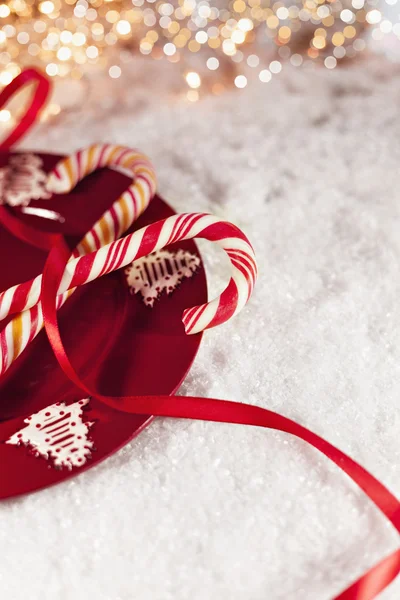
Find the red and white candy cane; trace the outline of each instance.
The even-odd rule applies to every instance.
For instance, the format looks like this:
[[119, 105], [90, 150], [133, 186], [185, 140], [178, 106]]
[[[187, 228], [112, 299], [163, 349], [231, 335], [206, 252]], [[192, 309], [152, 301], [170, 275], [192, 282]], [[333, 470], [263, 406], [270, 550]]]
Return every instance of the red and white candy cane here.
[[[234, 225], [211, 215], [194, 213], [177, 215], [149, 225], [90, 254], [75, 259], [69, 262], [60, 285], [58, 299], [59, 307], [66, 292], [106, 274], [126, 266], [135, 260], [179, 241], [195, 238], [202, 238], [214, 242], [224, 249], [230, 260], [231, 270], [231, 278], [227, 287], [221, 295], [212, 301], [202, 305], [186, 309], [182, 315], [186, 334], [194, 334], [225, 322], [238, 313], [247, 302], [252, 292], [257, 275], [257, 267], [253, 249], [244, 233]], [[24, 343], [33, 335], [36, 325], [35, 320], [42, 319], [40, 302], [31, 308], [33, 318], [31, 330], [25, 329], [16, 332], [10, 328], [12, 320], [0, 334], [1, 375], [10, 365], [10, 354], [14, 355], [15, 343]], [[42, 275], [29, 282], [15, 287], [13, 293], [15, 298], [20, 297], [22, 303], [28, 303], [33, 296], [29, 290], [40, 288]], [[22, 341], [15, 340], [14, 333], [20, 333]]]
[[[79, 181], [96, 170], [103, 167], [120, 168], [131, 173], [134, 180], [129, 187], [83, 238], [72, 254], [72, 258], [87, 254], [116, 239], [125, 232], [144, 211], [155, 194], [156, 186], [155, 171], [147, 157], [135, 150], [121, 146], [106, 144], [95, 144], [60, 161], [49, 175], [47, 189], [54, 193], [69, 193]], [[40, 293], [40, 286], [29, 283], [15, 286], [0, 295], [0, 321], [9, 315], [19, 313], [0, 334], [1, 369], [0, 375], [6, 370], [43, 328], [43, 319], [41, 310], [38, 304]], [[58, 307], [62, 306], [73, 291], [69, 291], [63, 296], [59, 298]]]

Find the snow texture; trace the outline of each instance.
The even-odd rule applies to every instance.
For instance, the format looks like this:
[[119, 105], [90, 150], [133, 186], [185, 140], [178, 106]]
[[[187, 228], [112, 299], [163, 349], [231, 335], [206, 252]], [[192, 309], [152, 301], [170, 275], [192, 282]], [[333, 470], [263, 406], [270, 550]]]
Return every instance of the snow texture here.
[[[400, 69], [381, 60], [360, 62], [340, 70], [285, 70], [269, 84], [251, 84], [244, 90], [190, 104], [179, 99], [174, 67], [155, 77], [159, 64], [132, 61], [132, 72], [120, 81], [95, 84], [89, 89], [85, 106], [35, 130], [23, 143], [23, 148], [67, 152], [98, 140], [137, 146], [150, 155], [157, 168], [160, 192], [178, 211], [210, 211], [241, 226], [254, 244], [261, 273], [252, 301], [240, 315], [225, 325], [207, 332], [182, 392], [254, 403], [294, 418], [346, 451], [400, 496], [400, 277], [399, 120]], [[298, 600], [328, 600], [398, 545], [398, 538], [388, 523], [346, 476], [311, 448], [285, 434], [238, 426], [158, 419], [134, 441], [98, 467], [64, 484], [0, 506], [0, 596], [6, 600]], [[226, 265], [217, 249], [204, 242], [211, 294], [221, 290], [226, 282]], [[399, 600], [400, 579], [381, 596], [382, 600]], [[144, 87], [146, 72], [151, 93]]]

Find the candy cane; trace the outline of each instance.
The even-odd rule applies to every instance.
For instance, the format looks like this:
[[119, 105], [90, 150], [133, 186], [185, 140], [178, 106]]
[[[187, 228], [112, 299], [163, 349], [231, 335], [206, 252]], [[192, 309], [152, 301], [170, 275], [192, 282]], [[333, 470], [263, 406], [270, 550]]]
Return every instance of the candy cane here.
[[[47, 189], [54, 193], [67, 193], [73, 189], [78, 182], [97, 169], [105, 167], [122, 168], [132, 173], [134, 179], [130, 186], [83, 238], [74, 251], [72, 257], [85, 255], [116, 239], [127, 230], [146, 208], [154, 195], [156, 187], [156, 175], [150, 162], [142, 153], [125, 147], [107, 144], [95, 144], [60, 161], [49, 175]], [[39, 301], [40, 287], [19, 285], [0, 294], [0, 321], [10, 314], [21, 313], [11, 321], [0, 335], [1, 368], [0, 375], [4, 372], [38, 334], [43, 326], [43, 319], [40, 307], [35, 306]], [[58, 299], [58, 307], [62, 306], [73, 290]]]
[[106, 167], [122, 168], [132, 173], [134, 180], [130, 186], [85, 236], [74, 251], [73, 256], [78, 256], [87, 254], [116, 239], [129, 228], [134, 221], [144, 212], [155, 193], [156, 185], [156, 178], [154, 169], [147, 157], [137, 151], [126, 147], [108, 144], [95, 144], [72, 155], [60, 161], [50, 174], [47, 184], [47, 190], [56, 193], [68, 193], [85, 177], [96, 170]]
[[[64, 293], [68, 291], [127, 265], [140, 258], [179, 241], [195, 238], [203, 238], [214, 242], [224, 249], [230, 260], [231, 278], [227, 287], [220, 296], [208, 303], [190, 308], [184, 311], [182, 320], [187, 334], [193, 334], [223, 323], [242, 310], [251, 295], [257, 275], [257, 268], [254, 252], [247, 238], [237, 227], [214, 216], [197, 213], [176, 215], [143, 228], [90, 254], [75, 259], [68, 263], [59, 290], [59, 306]], [[12, 322], [0, 333], [0, 347], [2, 368], [0, 375], [7, 369], [10, 363], [10, 355], [14, 355], [15, 344], [22, 344], [34, 334], [37, 319], [41, 319], [41, 307], [39, 303], [32, 307], [33, 317], [31, 330], [15, 331], [10, 326]], [[37, 294], [29, 291], [40, 289], [42, 275], [31, 281], [14, 288], [14, 295], [20, 294], [24, 303]]]

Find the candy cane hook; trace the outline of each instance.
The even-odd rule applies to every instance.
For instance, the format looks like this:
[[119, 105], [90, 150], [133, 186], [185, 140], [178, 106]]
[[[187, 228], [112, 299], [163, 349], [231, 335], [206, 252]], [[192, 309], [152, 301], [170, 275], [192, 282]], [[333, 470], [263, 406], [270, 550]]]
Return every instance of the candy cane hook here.
[[[142, 257], [179, 241], [196, 238], [203, 238], [214, 242], [224, 249], [229, 258], [231, 267], [231, 278], [226, 289], [218, 298], [206, 304], [184, 310], [183, 319], [186, 333], [192, 334], [223, 323], [239, 312], [247, 302], [252, 292], [257, 275], [257, 268], [254, 252], [247, 238], [237, 227], [214, 216], [194, 213], [190, 214], [176, 215], [143, 228], [88, 255], [76, 258], [68, 263], [59, 289], [58, 306], [62, 303], [62, 295], [75, 288], [106, 274], [121, 268]], [[35, 328], [37, 317], [41, 318], [41, 306], [34, 302], [40, 292], [42, 275], [33, 280], [10, 289], [0, 296], [0, 313], [3, 317], [7, 308], [10, 315], [11, 303], [16, 311], [23, 304], [29, 306], [34, 313], [33, 327]], [[1, 350], [3, 354], [3, 370], [8, 361], [4, 359], [9, 346], [16, 342], [10, 327], [11, 323], [0, 334]], [[27, 326], [24, 330], [24, 335], [29, 337], [32, 332]]]
[[[49, 175], [47, 189], [52, 192], [67, 193], [74, 188], [77, 183], [89, 174], [102, 167], [121, 168], [131, 172], [133, 180], [129, 187], [83, 238], [74, 251], [72, 257], [85, 255], [116, 239], [125, 232], [147, 207], [156, 192], [156, 178], [154, 169], [147, 157], [137, 151], [121, 146], [106, 144], [96, 144], [61, 160]], [[0, 321], [8, 315], [20, 312], [0, 334], [0, 377], [43, 328], [43, 316], [39, 305], [40, 286], [31, 287], [29, 283], [16, 286], [0, 294]], [[59, 298], [58, 307], [62, 306], [71, 294], [73, 289]]]
[[122, 168], [132, 174], [133, 180], [130, 186], [85, 236], [74, 251], [73, 256], [77, 256], [89, 253], [120, 237], [145, 210], [154, 196], [156, 188], [156, 177], [154, 169], [148, 158], [136, 150], [122, 146], [107, 144], [95, 144], [63, 159], [59, 162], [50, 174], [47, 184], [48, 191], [59, 194], [68, 193], [82, 180], [91, 173], [104, 167], [115, 168]]
[[67, 265], [59, 290], [59, 294], [84, 284], [106, 274], [121, 268], [140, 258], [174, 243], [185, 240], [202, 238], [214, 242], [225, 251], [230, 261], [231, 277], [228, 285], [222, 294], [208, 303], [186, 309], [183, 314], [183, 323], [187, 334], [194, 334], [225, 322], [241, 311], [251, 296], [257, 276], [257, 267], [253, 248], [244, 233], [234, 225], [211, 215], [199, 213], [176, 215], [149, 225], [89, 255], [76, 259]]

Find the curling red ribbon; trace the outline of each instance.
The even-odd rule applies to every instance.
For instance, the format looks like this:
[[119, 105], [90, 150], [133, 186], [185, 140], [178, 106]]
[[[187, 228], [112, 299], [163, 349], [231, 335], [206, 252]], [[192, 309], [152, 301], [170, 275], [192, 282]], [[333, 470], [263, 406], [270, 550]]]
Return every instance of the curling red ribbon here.
[[[36, 86], [32, 96], [31, 102], [21, 120], [4, 141], [0, 143], [0, 151], [8, 150], [28, 132], [32, 126], [37, 120], [49, 96], [51, 89], [51, 85], [49, 79], [39, 71], [33, 68], [29, 68], [22, 71], [16, 78], [0, 92], [0, 109], [5, 105], [14, 94], [27, 84], [35, 83]], [[14, 235], [23, 241], [40, 249], [49, 250], [51, 247], [53, 239], [52, 235], [37, 230], [18, 219], [7, 207], [0, 206], [0, 223], [9, 231]]]
[[[59, 330], [56, 306], [57, 291], [70, 255], [70, 251], [62, 237], [59, 236], [48, 257], [43, 274], [41, 296], [45, 328], [54, 353], [62, 369], [74, 384], [80, 389], [114, 409], [128, 413], [229, 423], [255, 426], [278, 430], [298, 437], [318, 450], [344, 471], [364, 492], [400, 533], [400, 502], [388, 489], [360, 465], [327, 441], [301, 425], [277, 413], [256, 406], [228, 401], [197, 397], [167, 396], [139, 396], [117, 397], [104, 396], [95, 389], [90, 389], [80, 378], [71, 364], [64, 348]], [[332, 600], [372, 600], [391, 583], [400, 571], [400, 548], [369, 570], [358, 580]]]
[[37, 119], [48, 98], [51, 88], [51, 84], [47, 77], [37, 70], [33, 68], [28, 68], [23, 71], [8, 84], [0, 93], [0, 109], [4, 106], [15, 93], [27, 84], [35, 83], [37, 84], [29, 106], [24, 115], [17, 125], [0, 145], [0, 150], [9, 150], [22, 137], [28, 132]]

